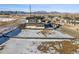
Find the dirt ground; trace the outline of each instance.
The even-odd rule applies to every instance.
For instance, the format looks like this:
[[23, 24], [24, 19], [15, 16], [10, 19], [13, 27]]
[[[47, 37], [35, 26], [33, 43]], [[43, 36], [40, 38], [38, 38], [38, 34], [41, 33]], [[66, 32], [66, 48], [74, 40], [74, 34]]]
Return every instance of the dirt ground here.
[[79, 39], [79, 25], [75, 25], [75, 26], [71, 24], [66, 24], [61, 28], [62, 30], [61, 31], [68, 34], [72, 36], [74, 36], [74, 37]]

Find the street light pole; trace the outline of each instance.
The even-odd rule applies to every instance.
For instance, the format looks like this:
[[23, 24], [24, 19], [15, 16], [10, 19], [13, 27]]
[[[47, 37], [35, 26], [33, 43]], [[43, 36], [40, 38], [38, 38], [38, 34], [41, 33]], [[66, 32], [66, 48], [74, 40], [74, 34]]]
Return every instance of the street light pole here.
[[30, 18], [31, 16], [31, 4], [29, 5], [30, 13]]

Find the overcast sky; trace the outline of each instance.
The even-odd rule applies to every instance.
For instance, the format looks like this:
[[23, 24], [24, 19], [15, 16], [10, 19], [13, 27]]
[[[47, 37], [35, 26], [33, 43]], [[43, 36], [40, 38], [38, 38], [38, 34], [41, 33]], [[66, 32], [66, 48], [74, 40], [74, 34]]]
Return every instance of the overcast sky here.
[[[52, 11], [65, 12], [69, 12], [76, 13], [74, 12], [78, 13], [77, 12], [79, 13], [79, 4], [31, 4], [31, 7], [32, 11], [46, 11], [51, 12]], [[29, 4], [0, 4], [0, 10], [5, 11], [24, 11], [28, 12], [29, 10]]]

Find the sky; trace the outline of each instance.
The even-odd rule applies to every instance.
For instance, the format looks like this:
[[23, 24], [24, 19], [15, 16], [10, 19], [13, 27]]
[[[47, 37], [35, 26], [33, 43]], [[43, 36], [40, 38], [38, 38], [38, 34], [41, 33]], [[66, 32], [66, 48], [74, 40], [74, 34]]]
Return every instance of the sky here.
[[[79, 13], [79, 4], [31, 4], [31, 10], [34, 11], [46, 11], [51, 12], [51, 11], [64, 12], [68, 12], [75, 13]], [[0, 4], [0, 11], [22, 11], [29, 12], [30, 8], [29, 10], [29, 4]]]

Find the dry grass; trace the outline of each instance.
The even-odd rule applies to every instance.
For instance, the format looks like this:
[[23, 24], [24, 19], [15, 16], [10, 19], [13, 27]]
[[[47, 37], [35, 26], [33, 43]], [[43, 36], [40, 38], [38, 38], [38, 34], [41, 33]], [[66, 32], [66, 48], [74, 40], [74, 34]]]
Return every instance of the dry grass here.
[[[50, 54], [53, 51], [53, 53], [57, 53], [57, 52], [61, 54], [72, 54], [72, 53], [77, 53], [78, 48], [79, 49], [79, 45], [78, 44], [73, 44], [73, 42], [70, 41], [54, 41], [54, 42], [42, 42], [42, 44], [37, 47], [37, 49], [45, 53], [48, 53], [50, 51]], [[54, 50], [56, 50], [54, 51]], [[50, 50], [51, 50], [51, 51]]]
[[13, 20], [15, 21], [4, 22], [0, 22], [0, 26], [18, 26], [20, 24], [19, 20]]
[[[61, 28], [61, 32], [68, 34], [74, 37], [79, 39], [79, 31], [71, 29], [70, 27], [64, 26]], [[74, 28], [74, 27], [73, 26], [73, 28]]]
[[52, 31], [54, 30], [44, 29], [37, 33], [37, 34], [41, 33], [46, 37], [49, 35], [53, 34], [51, 33], [56, 33]]

